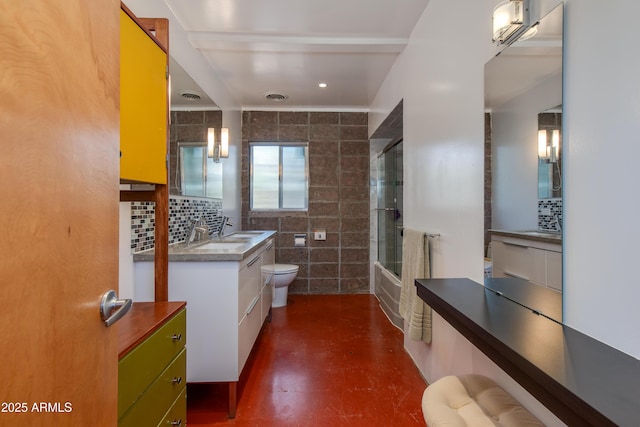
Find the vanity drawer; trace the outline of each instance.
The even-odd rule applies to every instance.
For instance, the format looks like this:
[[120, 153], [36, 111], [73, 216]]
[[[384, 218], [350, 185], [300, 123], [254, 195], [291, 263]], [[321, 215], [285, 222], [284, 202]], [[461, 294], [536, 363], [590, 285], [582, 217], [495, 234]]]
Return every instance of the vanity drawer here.
[[535, 248], [530, 247], [525, 244], [493, 241], [492, 245], [494, 269], [495, 272], [494, 277], [515, 277], [525, 279], [538, 284], [544, 284], [546, 280], [545, 251]]
[[165, 415], [157, 427], [180, 426], [185, 426], [186, 424], [187, 405], [186, 400], [186, 387], [180, 394], [169, 410]]
[[122, 416], [132, 404], [137, 401], [149, 386], [184, 347], [186, 343], [186, 310], [183, 309], [148, 338], [121, 359], [118, 366], [118, 419]]
[[262, 323], [261, 312], [261, 302], [260, 293], [258, 293], [248, 308], [243, 312], [244, 316], [238, 327], [238, 369], [240, 374], [256, 339], [260, 331]]
[[272, 284], [273, 280], [265, 284], [265, 280], [269, 277], [263, 277], [263, 285], [261, 295], [261, 319], [263, 320], [267, 317], [272, 304], [273, 294], [273, 286]]
[[182, 349], [182, 351], [148, 388], [140, 398], [135, 403], [123, 416], [119, 421], [119, 427], [134, 427], [157, 426], [162, 420], [164, 411], [158, 413], [158, 408], [169, 408], [186, 388], [186, 349]]
[[239, 273], [238, 294], [238, 322], [240, 322], [249, 308], [253, 304], [255, 297], [260, 295], [261, 287], [261, 255], [257, 255], [250, 258], [248, 262], [242, 266]]

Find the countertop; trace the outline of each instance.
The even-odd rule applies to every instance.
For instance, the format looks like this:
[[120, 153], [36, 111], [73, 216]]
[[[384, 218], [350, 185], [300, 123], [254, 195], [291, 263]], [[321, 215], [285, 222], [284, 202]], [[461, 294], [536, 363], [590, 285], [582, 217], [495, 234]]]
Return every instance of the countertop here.
[[[527, 308], [501, 296], [481, 285], [468, 279], [420, 279], [415, 281], [418, 295], [448, 322], [557, 416], [569, 426], [636, 426], [640, 417], [640, 361], [624, 353], [567, 326], [544, 317]], [[531, 301], [529, 306], [537, 306], [539, 302]]]
[[[169, 246], [169, 261], [188, 262], [213, 261], [242, 261], [253, 253], [265, 242], [277, 232], [270, 230], [251, 230], [249, 231], [239, 231], [220, 238], [213, 238], [192, 243], [188, 246], [183, 242], [175, 244]], [[154, 261], [154, 249], [134, 254], [133, 261]], [[226, 243], [238, 243], [229, 248], [202, 248], [210, 243]], [[250, 235], [252, 237], [237, 237]]]
[[118, 328], [118, 352], [119, 360], [160, 327], [166, 320], [172, 317], [186, 306], [186, 302], [135, 302], [128, 313], [121, 319], [117, 322]]
[[562, 233], [558, 232], [544, 231], [539, 231], [533, 230], [529, 231], [525, 230], [520, 231], [518, 230], [509, 230], [491, 229], [488, 231], [492, 234], [510, 237], [521, 238], [525, 239], [557, 244], [562, 244]]

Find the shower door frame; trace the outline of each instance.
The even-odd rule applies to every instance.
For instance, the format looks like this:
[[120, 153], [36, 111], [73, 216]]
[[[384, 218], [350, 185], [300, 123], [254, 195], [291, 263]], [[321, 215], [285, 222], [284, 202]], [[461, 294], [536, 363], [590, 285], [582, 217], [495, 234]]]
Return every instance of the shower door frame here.
[[390, 142], [378, 156], [377, 197], [376, 211], [377, 215], [377, 221], [378, 261], [388, 270], [400, 278], [402, 267], [402, 240], [403, 218], [403, 137], [398, 137]]

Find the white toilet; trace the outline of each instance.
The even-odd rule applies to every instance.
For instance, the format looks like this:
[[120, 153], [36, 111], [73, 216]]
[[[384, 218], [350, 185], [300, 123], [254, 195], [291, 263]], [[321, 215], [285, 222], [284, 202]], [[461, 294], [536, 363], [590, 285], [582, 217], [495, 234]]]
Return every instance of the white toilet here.
[[299, 270], [299, 266], [290, 264], [269, 264], [261, 267], [261, 271], [265, 274], [274, 276], [270, 282], [274, 284], [274, 289], [272, 303], [272, 307], [275, 308], [282, 307], [287, 305], [288, 285], [293, 282]]

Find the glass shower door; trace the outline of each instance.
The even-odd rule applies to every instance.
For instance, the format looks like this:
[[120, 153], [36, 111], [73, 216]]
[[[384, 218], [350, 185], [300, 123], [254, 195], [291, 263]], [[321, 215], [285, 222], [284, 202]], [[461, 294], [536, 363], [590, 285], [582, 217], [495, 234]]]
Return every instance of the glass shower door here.
[[377, 206], [378, 238], [378, 261], [390, 271], [400, 277], [402, 268], [402, 239], [403, 217], [403, 163], [402, 156], [403, 148], [402, 140], [385, 150], [378, 158], [378, 178], [377, 182], [378, 192]]

